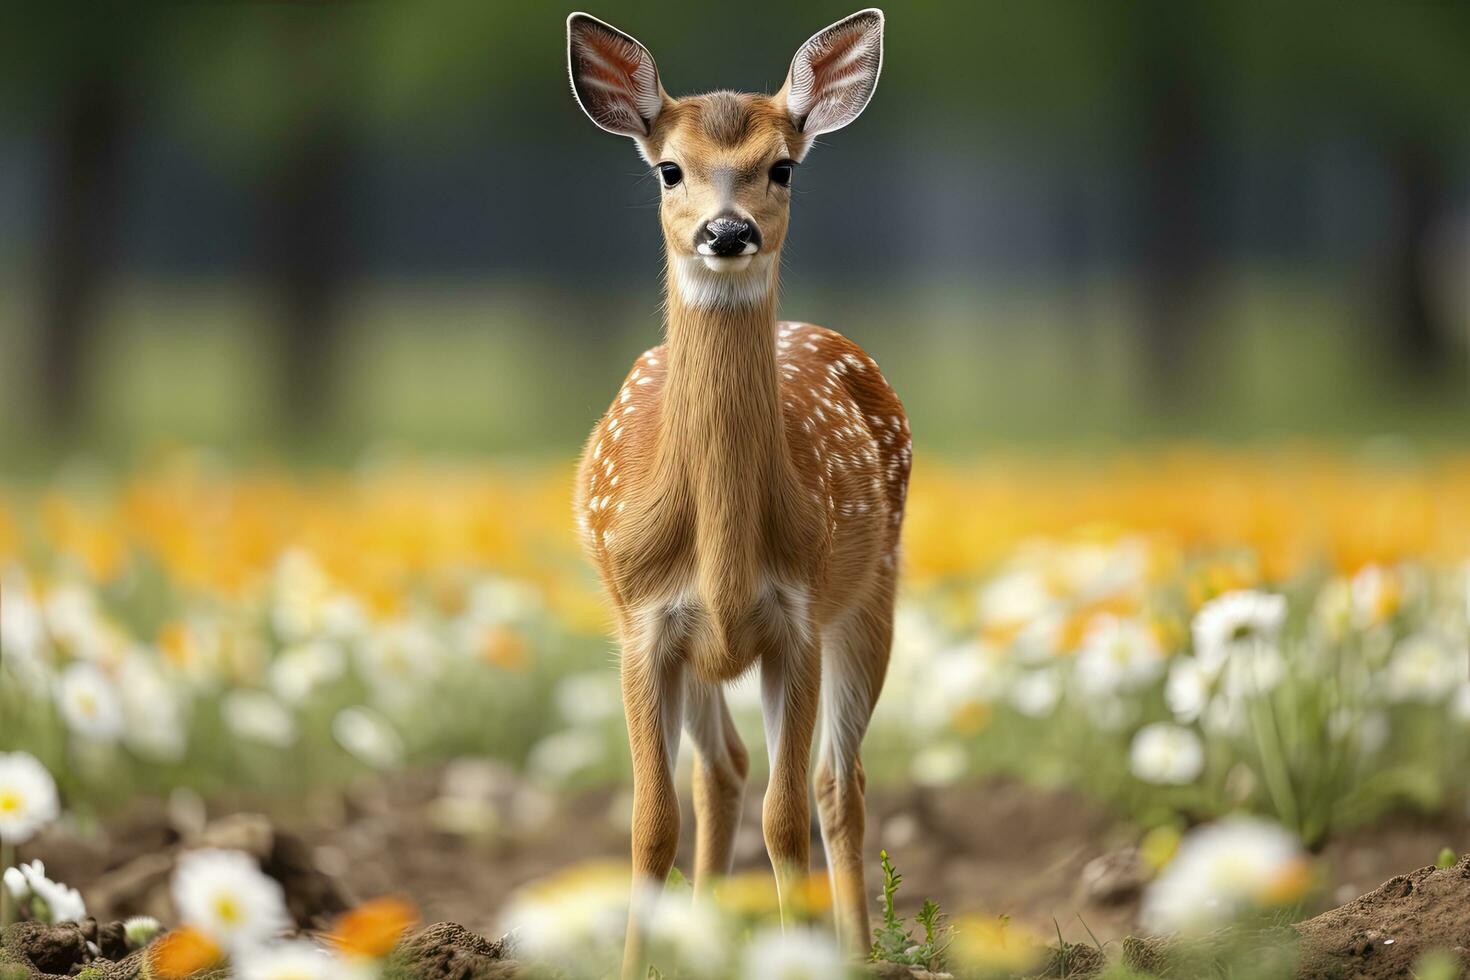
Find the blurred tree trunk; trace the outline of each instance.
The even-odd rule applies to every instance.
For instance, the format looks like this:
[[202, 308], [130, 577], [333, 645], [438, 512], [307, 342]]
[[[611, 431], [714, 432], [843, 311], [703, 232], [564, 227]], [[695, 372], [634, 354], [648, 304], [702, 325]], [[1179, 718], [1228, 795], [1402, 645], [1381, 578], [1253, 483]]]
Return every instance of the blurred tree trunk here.
[[50, 160], [41, 255], [40, 292], [42, 396], [50, 426], [66, 429], [75, 423], [81, 406], [85, 358], [94, 329], [118, 216], [124, 116], [123, 95], [117, 77], [102, 63], [69, 84], [60, 102]]
[[1189, 59], [1194, 20], [1182, 13], [1172, 17], [1157, 9], [1149, 18], [1155, 25], [1145, 29], [1140, 64], [1141, 105], [1147, 106], [1142, 146], [1140, 214], [1143, 309], [1142, 335], [1152, 396], [1164, 405], [1174, 405], [1191, 387], [1188, 368], [1204, 322], [1204, 280], [1212, 258], [1204, 192], [1207, 181], [1206, 133], [1202, 112], [1199, 72]]
[[339, 112], [325, 109], [308, 115], [290, 131], [269, 181], [266, 239], [268, 269], [284, 335], [283, 401], [291, 424], [314, 428], [323, 424], [335, 390], [336, 349], [340, 338], [340, 298], [348, 260], [348, 173], [352, 156], [348, 124]]
[[1383, 318], [1390, 346], [1404, 371], [1418, 379], [1443, 375], [1449, 360], [1448, 344], [1450, 329], [1438, 322], [1438, 312], [1431, 295], [1433, 254], [1432, 230], [1435, 221], [1448, 207], [1447, 187], [1433, 148], [1413, 139], [1399, 144], [1391, 161], [1396, 214], [1390, 239], [1385, 287], [1387, 315]]

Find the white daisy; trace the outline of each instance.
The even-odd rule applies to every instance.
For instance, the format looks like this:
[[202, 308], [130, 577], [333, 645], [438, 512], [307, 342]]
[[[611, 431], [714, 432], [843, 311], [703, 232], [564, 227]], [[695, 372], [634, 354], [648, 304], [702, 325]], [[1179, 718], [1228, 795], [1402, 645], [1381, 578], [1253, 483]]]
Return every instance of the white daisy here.
[[1255, 908], [1290, 901], [1300, 896], [1308, 882], [1306, 858], [1297, 839], [1276, 824], [1253, 817], [1234, 816], [1194, 830], [1182, 840], [1178, 853], [1145, 892], [1139, 918], [1150, 933], [1204, 933], [1224, 926]]
[[992, 703], [1005, 693], [1005, 659], [992, 647], [979, 643], [968, 643], [942, 651], [932, 658], [927, 670], [933, 709], [915, 720], [929, 727], [940, 727], [961, 721], [967, 714]]
[[0, 605], [5, 613], [0, 618], [0, 667], [9, 672], [30, 695], [42, 697], [50, 690], [51, 677], [50, 650], [40, 606], [36, 602], [25, 574], [18, 568], [11, 568], [0, 579]]
[[542, 607], [542, 598], [537, 589], [529, 583], [498, 577], [490, 577], [477, 582], [469, 593], [466, 616], [482, 624], [505, 624], [533, 619]]
[[1163, 674], [1166, 662], [1165, 653], [1153, 631], [1141, 620], [1104, 615], [1096, 618], [1086, 635], [1076, 661], [1076, 678], [1083, 692], [1090, 695], [1104, 695], [1126, 690], [1135, 690], [1151, 683]]
[[1140, 594], [1145, 586], [1148, 567], [1148, 549], [1140, 540], [1127, 539], [1111, 544], [1078, 543], [1063, 548], [1055, 559], [1056, 572], [1066, 593], [1086, 602], [1096, 601], [1114, 597]]
[[76, 655], [85, 656], [94, 649], [96, 635], [100, 627], [100, 619], [93, 593], [85, 587], [72, 583], [57, 587], [46, 595], [43, 604], [45, 622], [50, 635]]
[[1014, 683], [1010, 692], [1010, 703], [1024, 715], [1034, 718], [1048, 717], [1056, 708], [1062, 693], [1062, 684], [1057, 670], [1044, 668], [1023, 673]]
[[337, 593], [326, 601], [321, 611], [322, 627], [326, 636], [341, 641], [347, 641], [357, 639], [369, 628], [370, 622], [368, 615], [361, 602], [355, 597], [346, 593]]
[[355, 646], [355, 664], [359, 674], [372, 690], [376, 702], [389, 708], [404, 704], [422, 691], [426, 683], [438, 675], [445, 661], [444, 646], [428, 626], [418, 620], [401, 620], [378, 627]]
[[1284, 622], [1287, 610], [1284, 597], [1251, 590], [1241, 590], [1227, 593], [1209, 601], [1196, 614], [1192, 626], [1195, 655], [1207, 671], [1219, 670], [1234, 652], [1260, 644], [1274, 645]]
[[1237, 650], [1225, 666], [1220, 684], [1221, 693], [1228, 698], [1250, 698], [1264, 694], [1274, 689], [1286, 675], [1286, 663], [1279, 650], [1274, 646], [1259, 644]]
[[181, 920], [200, 930], [224, 948], [233, 951], [246, 950], [271, 938], [290, 925], [280, 884], [260, 871], [254, 859], [242, 852], [210, 849], [187, 852], [179, 861], [172, 878], [172, 896]]
[[616, 674], [611, 671], [592, 671], [568, 675], [557, 684], [555, 696], [558, 709], [564, 719], [571, 725], [593, 724], [617, 717], [622, 713], [621, 692]]
[[768, 929], [756, 935], [746, 949], [743, 976], [749, 980], [827, 980], [845, 975], [846, 963], [833, 938], [825, 932], [802, 928], [792, 928], [784, 931]]
[[924, 746], [913, 755], [910, 764], [910, 775], [915, 782], [924, 786], [944, 786], [953, 784], [962, 777], [968, 766], [968, 759], [962, 747], [949, 741]]
[[1041, 570], [1027, 568], [1018, 568], [995, 577], [984, 585], [977, 599], [977, 612], [981, 628], [1012, 630], [1036, 619], [1053, 607], [1055, 597]]
[[332, 731], [336, 740], [345, 750], [364, 763], [374, 768], [384, 770], [396, 767], [403, 762], [406, 750], [402, 737], [380, 714], [363, 707], [350, 707], [338, 713], [332, 722]]
[[278, 748], [287, 748], [297, 740], [296, 721], [288, 708], [266, 692], [247, 690], [235, 690], [227, 693], [221, 701], [221, 713], [227, 728], [240, 739], [261, 743]]
[[25, 842], [59, 814], [59, 804], [55, 782], [44, 766], [32, 755], [22, 752], [0, 754], [0, 841], [12, 845]]
[[54, 924], [62, 922], [80, 922], [86, 918], [85, 904], [77, 890], [47, 878], [42, 861], [36, 860], [6, 870], [4, 874], [5, 887], [21, 906], [28, 905], [35, 920]]
[[346, 668], [346, 658], [340, 646], [329, 641], [314, 641], [294, 646], [282, 651], [270, 665], [270, 682], [272, 689], [282, 701], [292, 705], [301, 705], [317, 688], [330, 684], [343, 676]]
[[1209, 703], [1211, 681], [1197, 659], [1193, 657], [1180, 657], [1171, 662], [1165, 686], [1165, 701], [1177, 720], [1183, 723], [1191, 723], [1199, 719]]
[[96, 665], [81, 660], [69, 665], [61, 674], [57, 683], [56, 699], [63, 720], [75, 734], [101, 742], [113, 742], [121, 736], [124, 724], [121, 700], [111, 679]]
[[1422, 632], [1407, 636], [1395, 646], [1384, 675], [1385, 692], [1391, 701], [1439, 702], [1454, 691], [1456, 685], [1465, 679], [1466, 662], [1464, 650], [1456, 650], [1442, 638], [1432, 633]]
[[120, 666], [117, 688], [119, 692], [124, 723], [124, 740], [130, 749], [147, 758], [167, 762], [177, 761], [184, 755], [188, 741], [181, 695], [157, 667], [155, 658], [140, 650], [132, 650]]
[[595, 730], [574, 728], [548, 734], [533, 746], [527, 758], [527, 770], [543, 779], [555, 783], [565, 780], [578, 772], [601, 762], [606, 756], [607, 746], [604, 737]]
[[345, 965], [322, 948], [306, 940], [285, 940], [251, 948], [238, 955], [233, 962], [233, 975], [240, 980], [339, 980], [343, 977]]
[[698, 976], [718, 976], [729, 959], [728, 937], [716, 909], [709, 902], [694, 900], [687, 891], [649, 886], [655, 893], [636, 903], [656, 959], [660, 953], [668, 954], [679, 967], [681, 976], [688, 970]]
[[1130, 765], [1135, 776], [1146, 782], [1163, 785], [1183, 785], [1193, 782], [1204, 768], [1204, 753], [1202, 744], [1196, 733], [1190, 729], [1165, 722], [1157, 722], [1144, 727], [1135, 734], [1130, 751]]
[[533, 961], [546, 961], [566, 965], [589, 960], [602, 967], [601, 957], [620, 947], [628, 923], [630, 890], [627, 869], [622, 865], [597, 864], [571, 867], [548, 878], [521, 887], [512, 896], [501, 916], [499, 930], [513, 933], [518, 956]]
[[1355, 624], [1361, 628], [1367, 629], [1385, 622], [1396, 614], [1403, 602], [1405, 581], [1400, 569], [1371, 564], [1363, 567], [1351, 579], [1352, 614]]

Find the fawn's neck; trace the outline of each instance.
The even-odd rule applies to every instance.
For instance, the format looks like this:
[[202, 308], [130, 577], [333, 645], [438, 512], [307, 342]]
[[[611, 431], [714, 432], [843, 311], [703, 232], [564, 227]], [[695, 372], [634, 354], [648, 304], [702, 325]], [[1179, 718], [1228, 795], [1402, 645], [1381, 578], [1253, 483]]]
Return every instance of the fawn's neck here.
[[693, 505], [700, 592], [707, 605], [743, 602], [757, 586], [758, 558], [768, 504], [786, 483], [790, 466], [780, 395], [776, 354], [775, 286], [757, 303], [695, 308], [671, 285], [667, 298], [667, 372], [661, 414], [658, 471], [667, 480], [674, 480]]

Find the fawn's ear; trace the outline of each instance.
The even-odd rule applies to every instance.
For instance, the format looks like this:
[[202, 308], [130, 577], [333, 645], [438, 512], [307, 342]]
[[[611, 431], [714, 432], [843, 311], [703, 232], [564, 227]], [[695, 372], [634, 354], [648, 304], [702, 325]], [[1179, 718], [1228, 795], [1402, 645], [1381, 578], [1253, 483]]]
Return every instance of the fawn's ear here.
[[582, 109], [595, 124], [607, 131], [639, 139], [647, 137], [667, 98], [660, 84], [656, 64], [647, 49], [633, 37], [585, 13], [574, 12], [567, 19], [568, 67], [574, 95]]
[[884, 18], [881, 9], [871, 8], [856, 13], [818, 32], [799, 49], [792, 62], [787, 79], [778, 95], [793, 123], [806, 139], [806, 146], [816, 136], [842, 128], [856, 119], [871, 99], [881, 70]]

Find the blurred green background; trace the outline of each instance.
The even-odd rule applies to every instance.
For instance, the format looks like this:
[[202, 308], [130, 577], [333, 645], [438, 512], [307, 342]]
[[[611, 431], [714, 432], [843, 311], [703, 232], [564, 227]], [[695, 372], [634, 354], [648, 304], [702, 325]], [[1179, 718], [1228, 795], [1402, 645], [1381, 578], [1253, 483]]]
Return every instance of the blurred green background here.
[[[171, 440], [341, 458], [383, 443], [460, 451], [568, 456], [609, 399], [632, 356], [658, 339], [658, 192], [630, 144], [596, 130], [574, 106], [564, 74], [564, 6], [459, 1], [439, 4], [11, 4], [0, 22], [0, 463], [18, 474], [79, 450], [116, 457]], [[1096, 448], [1184, 436], [1256, 441], [1309, 436], [1342, 442], [1390, 433], [1432, 446], [1461, 442], [1470, 413], [1470, 125], [1470, 4], [978, 3], [891, 3], [883, 81], [864, 118], [815, 149], [799, 173], [782, 313], [840, 328], [870, 349], [907, 401], [920, 447], [957, 453], [1005, 443]], [[799, 42], [854, 6], [826, 1], [718, 5], [605, 0], [590, 11], [642, 38], [674, 95], [720, 87], [775, 90]]]

